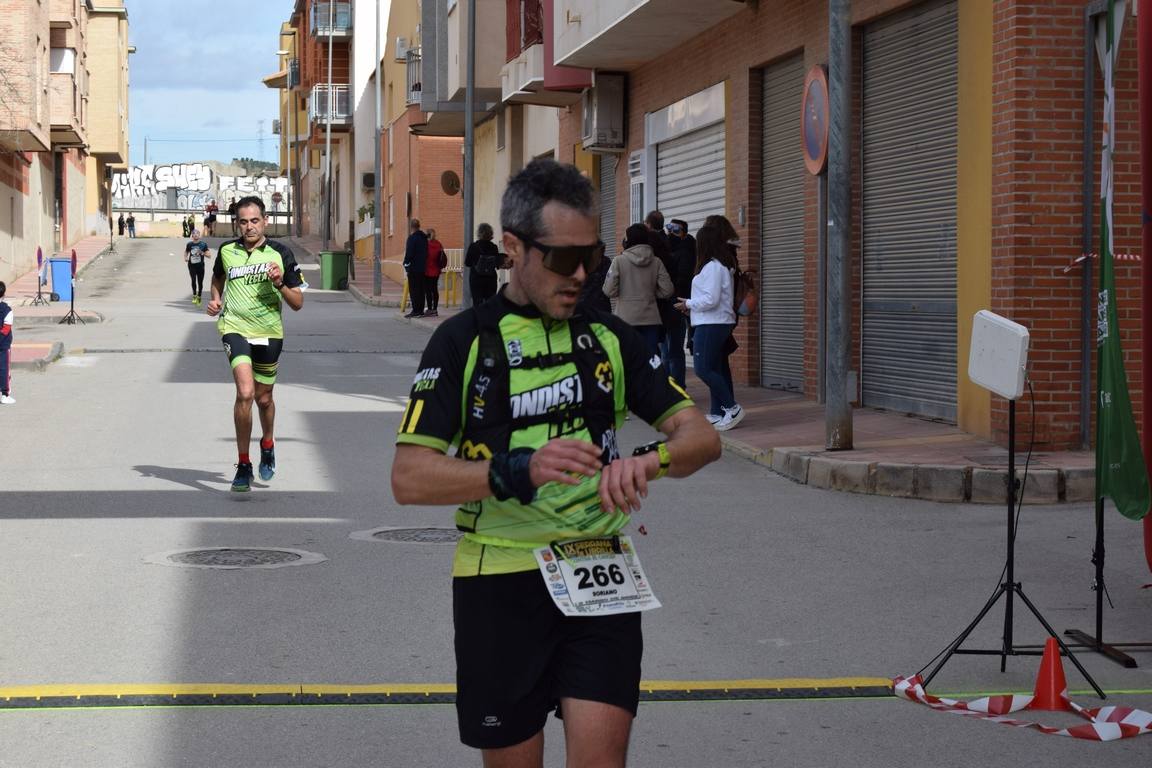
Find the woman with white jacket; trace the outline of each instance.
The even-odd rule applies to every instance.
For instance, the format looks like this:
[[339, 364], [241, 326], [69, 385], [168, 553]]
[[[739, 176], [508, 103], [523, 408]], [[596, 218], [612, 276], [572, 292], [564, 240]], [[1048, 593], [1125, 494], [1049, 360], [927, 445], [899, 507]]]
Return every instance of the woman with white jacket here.
[[744, 411], [735, 401], [733, 392], [722, 371], [724, 357], [723, 346], [735, 327], [736, 319], [733, 299], [735, 263], [732, 254], [718, 228], [706, 225], [697, 232], [697, 270], [692, 282], [691, 298], [677, 298], [676, 308], [690, 313], [690, 321], [693, 331], [693, 362], [695, 373], [709, 388], [711, 401], [708, 418], [719, 431], [726, 431], [736, 426], [744, 418]]

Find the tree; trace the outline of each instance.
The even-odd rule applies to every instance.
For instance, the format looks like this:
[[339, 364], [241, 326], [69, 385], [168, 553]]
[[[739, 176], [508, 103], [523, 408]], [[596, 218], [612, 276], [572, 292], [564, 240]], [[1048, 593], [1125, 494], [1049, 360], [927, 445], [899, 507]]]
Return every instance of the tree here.
[[278, 172], [278, 166], [276, 163], [258, 160], [248, 157], [233, 158], [232, 164], [240, 166], [244, 168], [247, 174], [252, 175], [261, 172], [265, 172], [269, 171], [274, 172]]

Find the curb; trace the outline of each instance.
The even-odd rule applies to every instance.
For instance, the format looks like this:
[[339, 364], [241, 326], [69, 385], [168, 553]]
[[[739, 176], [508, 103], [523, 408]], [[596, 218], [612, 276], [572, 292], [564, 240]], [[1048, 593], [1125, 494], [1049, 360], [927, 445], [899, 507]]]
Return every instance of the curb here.
[[54, 341], [48, 354], [43, 357], [27, 361], [19, 361], [10, 363], [13, 369], [42, 371], [50, 364], [63, 357], [63, 343], [59, 341]]
[[[973, 465], [936, 465], [854, 461], [830, 458], [827, 454], [786, 447], [761, 449], [722, 435], [721, 440], [725, 452], [763, 466], [800, 484], [831, 490], [872, 495], [957, 503], [1002, 504], [1006, 501], [1008, 474], [1006, 470]], [[1024, 495], [1025, 504], [1091, 503], [1095, 495], [1094, 468], [1029, 469]], [[1025, 480], [1023, 470], [1016, 470], [1017, 481]]]
[[354, 285], [349, 283], [347, 290], [357, 301], [371, 306], [387, 308], [399, 308], [400, 304], [399, 300], [380, 297], [379, 298], [365, 294]]
[[[43, 314], [37, 315], [17, 314], [17, 329], [29, 325], [49, 325], [60, 324], [62, 319], [67, 315], [67, 309], [59, 314]], [[77, 311], [77, 315], [86, 323], [101, 323], [105, 320], [104, 316], [91, 310]]]

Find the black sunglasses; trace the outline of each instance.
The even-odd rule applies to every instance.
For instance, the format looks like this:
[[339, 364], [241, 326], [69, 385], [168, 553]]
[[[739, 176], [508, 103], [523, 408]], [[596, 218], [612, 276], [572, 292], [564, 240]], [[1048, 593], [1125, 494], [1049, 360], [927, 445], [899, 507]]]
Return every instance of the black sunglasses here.
[[592, 273], [599, 265], [604, 255], [605, 247], [602, 241], [592, 245], [571, 245], [563, 246], [547, 245], [527, 237], [513, 230], [503, 230], [519, 239], [529, 248], [534, 248], [542, 253], [542, 265], [550, 271], [563, 276], [572, 276], [582, 263], [586, 273]]

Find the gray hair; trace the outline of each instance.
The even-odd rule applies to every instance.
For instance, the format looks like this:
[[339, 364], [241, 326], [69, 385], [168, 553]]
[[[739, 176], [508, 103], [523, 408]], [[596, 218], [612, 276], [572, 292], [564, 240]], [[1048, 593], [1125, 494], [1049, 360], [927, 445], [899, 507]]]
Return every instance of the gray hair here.
[[504, 230], [512, 230], [532, 239], [547, 236], [542, 219], [542, 210], [548, 202], [557, 202], [585, 215], [595, 217], [598, 211], [592, 183], [574, 165], [562, 164], [550, 159], [537, 159], [528, 164], [524, 169], [511, 178], [503, 196], [501, 210], [501, 225]]

